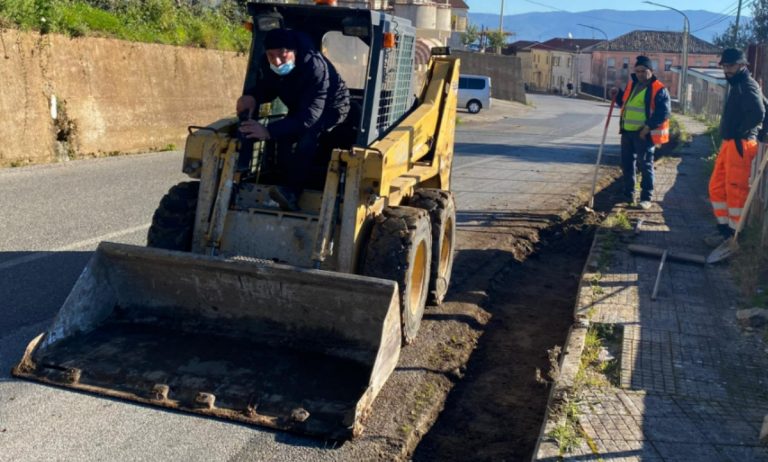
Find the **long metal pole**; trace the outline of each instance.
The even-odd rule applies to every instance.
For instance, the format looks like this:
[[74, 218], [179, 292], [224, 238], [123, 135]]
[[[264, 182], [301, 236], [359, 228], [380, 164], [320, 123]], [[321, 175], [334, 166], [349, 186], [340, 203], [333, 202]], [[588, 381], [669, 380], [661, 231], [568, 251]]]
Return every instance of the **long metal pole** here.
[[688, 55], [689, 26], [689, 22], [687, 16], [683, 15], [685, 19], [684, 23], [683, 40], [683, 56], [681, 80], [681, 92], [680, 97], [682, 114], [686, 114], [687, 112], [688, 99], [687, 90]]
[[609, 44], [607, 34], [603, 30], [596, 27], [584, 24], [577, 24], [577, 25], [591, 29], [599, 32], [603, 34], [605, 39], [606, 47], [606, 55], [604, 61], [604, 81], [603, 79], [604, 87], [604, 99], [608, 100], [608, 56], [607, 52], [609, 48]]
[[737, 48], [738, 34], [740, 18], [740, 14], [742, 5], [742, 0], [739, 0], [738, 5], [737, 14], [735, 22], [735, 26], [732, 41], [732, 47]]
[[653, 5], [672, 10], [680, 14], [684, 17], [683, 44], [681, 70], [681, 76], [679, 84], [679, 91], [678, 98], [680, 102], [681, 111], [684, 115], [686, 113], [687, 97], [685, 84], [687, 83], [688, 57], [688, 37], [690, 29], [690, 24], [687, 15], [678, 9], [666, 5], [646, 0], [642, 3]]
[[[501, 0], [499, 20], [499, 31], [500, 37], [504, 37], [503, 32], [503, 26], [504, 6], [505, 0]], [[502, 52], [503, 47], [503, 43], [498, 46], [497, 50], [497, 54], [501, 54]]]
[[601, 141], [599, 148], [594, 171], [590, 197], [589, 204], [589, 208], [592, 209], [594, 208], [594, 199], [596, 192], [596, 186], [599, 169], [601, 163], [601, 159], [608, 129], [611, 119], [615, 101], [616, 100], [612, 99], [607, 118], [606, 119]]

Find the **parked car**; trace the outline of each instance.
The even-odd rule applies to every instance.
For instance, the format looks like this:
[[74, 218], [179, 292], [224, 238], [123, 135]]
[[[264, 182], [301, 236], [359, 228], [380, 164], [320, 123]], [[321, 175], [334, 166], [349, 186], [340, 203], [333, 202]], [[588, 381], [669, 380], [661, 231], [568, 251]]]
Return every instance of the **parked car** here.
[[491, 108], [491, 78], [487, 76], [475, 75], [461, 74], [459, 78], [458, 97], [457, 107], [462, 107], [467, 109], [471, 113], [478, 113], [482, 108]]

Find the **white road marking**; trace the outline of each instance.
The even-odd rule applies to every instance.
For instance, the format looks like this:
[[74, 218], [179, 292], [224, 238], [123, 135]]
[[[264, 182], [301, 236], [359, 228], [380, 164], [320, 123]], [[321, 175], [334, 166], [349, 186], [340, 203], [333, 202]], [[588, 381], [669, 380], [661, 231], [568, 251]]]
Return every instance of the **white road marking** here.
[[112, 239], [140, 231], [146, 230], [150, 227], [151, 223], [128, 228], [81, 241], [77, 242], [48, 251], [38, 252], [13, 259], [0, 264], [0, 271], [9, 269], [19, 265], [45, 258], [59, 252], [71, 251], [77, 249], [86, 248], [103, 241]]

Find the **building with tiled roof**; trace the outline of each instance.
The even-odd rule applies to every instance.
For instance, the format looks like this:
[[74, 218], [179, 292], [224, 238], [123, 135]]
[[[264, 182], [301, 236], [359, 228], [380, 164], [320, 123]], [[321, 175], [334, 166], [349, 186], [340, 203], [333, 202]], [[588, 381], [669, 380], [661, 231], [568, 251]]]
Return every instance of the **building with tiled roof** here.
[[[595, 47], [596, 50], [609, 50], [643, 52], [674, 53], [680, 53], [682, 50], [682, 43], [683, 39], [682, 32], [642, 30], [636, 30], [620, 36], [614, 39]], [[717, 54], [721, 52], [720, 48], [693, 35], [689, 34], [688, 41], [688, 50], [689, 54]]]
[[[673, 98], [678, 98], [680, 75], [672, 72], [672, 68], [682, 65], [682, 32], [636, 30], [592, 47], [591, 83], [603, 88], [607, 79], [608, 87], [614, 86], [621, 87], [625, 86], [633, 71], [635, 60], [638, 55], [645, 55], [651, 59], [655, 75], [668, 89]], [[688, 44], [688, 67], [716, 67], [722, 49], [693, 35], [689, 35]]]
[[588, 39], [580, 39], [557, 37], [546, 41], [530, 45], [531, 57], [531, 63], [528, 70], [524, 69], [524, 77], [529, 88], [537, 90], [564, 92], [570, 82], [576, 87], [585, 74], [579, 70], [582, 68], [590, 70], [590, 61], [588, 53], [594, 46], [603, 42], [602, 40]]

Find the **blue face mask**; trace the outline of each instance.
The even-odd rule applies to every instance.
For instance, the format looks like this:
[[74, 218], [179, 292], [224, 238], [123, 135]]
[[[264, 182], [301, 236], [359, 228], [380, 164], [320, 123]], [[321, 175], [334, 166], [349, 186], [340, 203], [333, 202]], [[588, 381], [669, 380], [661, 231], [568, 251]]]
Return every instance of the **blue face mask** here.
[[279, 66], [276, 66], [270, 63], [271, 70], [280, 76], [284, 76], [289, 74], [295, 67], [295, 63], [293, 61], [289, 61], [284, 63]]

